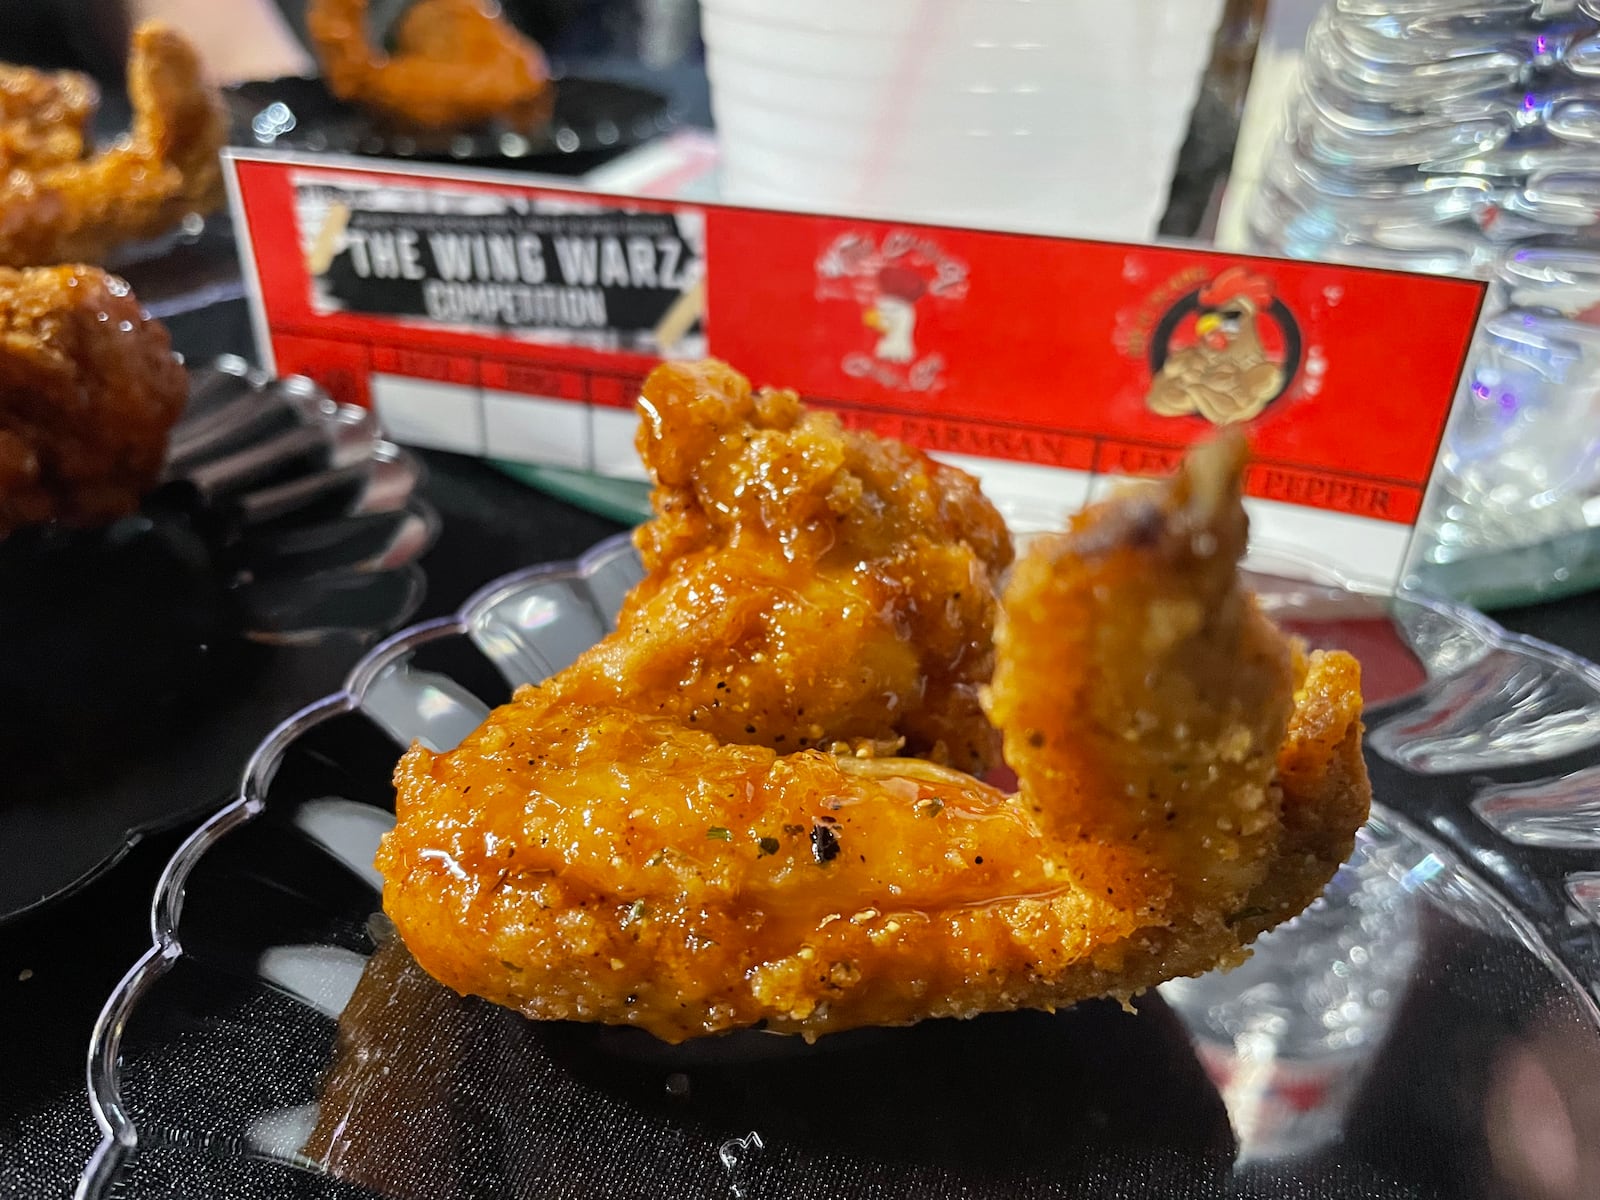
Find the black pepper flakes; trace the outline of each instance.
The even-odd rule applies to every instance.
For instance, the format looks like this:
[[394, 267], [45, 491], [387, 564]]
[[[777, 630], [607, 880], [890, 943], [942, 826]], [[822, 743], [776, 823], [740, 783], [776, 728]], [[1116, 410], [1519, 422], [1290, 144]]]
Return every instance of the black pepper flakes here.
[[780, 843], [777, 838], [769, 837], [762, 837], [757, 840], [758, 852], [758, 857], [762, 857], [776, 854], [780, 848]]
[[818, 865], [824, 865], [837, 857], [840, 852], [839, 836], [830, 825], [819, 823], [813, 825], [810, 835], [813, 856]]

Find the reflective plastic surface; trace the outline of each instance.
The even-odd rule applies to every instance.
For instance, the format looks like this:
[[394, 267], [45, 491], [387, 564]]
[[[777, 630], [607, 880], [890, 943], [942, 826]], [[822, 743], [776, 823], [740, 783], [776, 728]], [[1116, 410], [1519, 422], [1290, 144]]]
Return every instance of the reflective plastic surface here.
[[538, 159], [588, 152], [613, 152], [640, 144], [671, 128], [676, 121], [665, 96], [651, 89], [623, 82], [573, 77], [556, 80], [549, 109], [535, 121], [514, 125], [501, 123], [459, 130], [423, 130], [399, 128], [333, 97], [319, 79], [298, 77], [240, 83], [224, 90], [233, 122], [232, 144], [331, 153], [379, 155], [394, 158], [538, 167]]
[[155, 901], [153, 945], [106, 1006], [90, 1054], [91, 1099], [106, 1136], [80, 1187], [83, 1197], [617, 1197], [1408, 1196], [1577, 1198], [1600, 1188], [1600, 876], [1589, 812], [1600, 758], [1600, 669], [1554, 649], [1511, 636], [1468, 610], [1407, 595], [1393, 600], [1283, 577], [1283, 563], [1259, 555], [1255, 585], [1279, 620], [1317, 644], [1349, 646], [1365, 663], [1377, 809], [1351, 860], [1313, 909], [1268, 937], [1240, 971], [1169, 984], [1127, 1013], [1107, 1004], [836, 1035], [814, 1045], [754, 1032], [670, 1048], [635, 1030], [536, 1022], [444, 990], [415, 968], [379, 914], [372, 851], [393, 817], [389, 774], [403, 742], [451, 746], [518, 683], [559, 669], [603, 631], [640, 569], [630, 544], [614, 538], [574, 564], [532, 568], [484, 589], [457, 616], [396, 635], [363, 660], [340, 693], [297, 715], [264, 743], [244, 772], [236, 802], [199, 830], [170, 863]]
[[[1420, 525], [1423, 533], [1409, 568], [1420, 587], [1488, 605], [1570, 593], [1600, 584], [1600, 443], [1588, 432], [1600, 425], [1600, 242], [1585, 248], [1527, 247], [1505, 251], [1494, 266], [1485, 319], [1478, 330]], [[1585, 183], [1586, 203], [1600, 205], [1600, 174]], [[1521, 562], [1497, 560], [1496, 551], [1525, 547]]]
[[1487, 279], [1491, 288], [1407, 568], [1409, 585], [1487, 608], [1570, 594], [1600, 584], [1600, 442], [1582, 433], [1600, 420], [1600, 25], [1592, 5], [1564, 0], [1326, 0], [1307, 38], [1295, 94], [1248, 214], [1252, 249], [1289, 256]]
[[[0, 723], [0, 749], [10, 762], [0, 810], [0, 843], [11, 855], [0, 877], [0, 922], [19, 915], [92, 878], [143, 832], [198, 816], [226, 801], [240, 757], [289, 713], [335, 686], [366, 647], [410, 618], [423, 594], [423, 577], [415, 561], [435, 539], [438, 517], [416, 493], [424, 471], [416, 457], [379, 437], [372, 413], [336, 403], [304, 378], [268, 379], [234, 356], [191, 370], [190, 403], [171, 433], [164, 481], [136, 513], [99, 530], [31, 527], [0, 541], [0, 690], [9, 704]], [[179, 750], [203, 742], [216, 752], [198, 759]]]
[[1465, 275], [1487, 275], [1501, 246], [1545, 236], [1592, 235], [1600, 215], [1594, 183], [1600, 131], [1600, 27], [1572, 4], [1449, 0], [1420, 9], [1407, 0], [1327, 1], [1307, 37], [1297, 92], [1249, 222], [1258, 248], [1299, 256]]

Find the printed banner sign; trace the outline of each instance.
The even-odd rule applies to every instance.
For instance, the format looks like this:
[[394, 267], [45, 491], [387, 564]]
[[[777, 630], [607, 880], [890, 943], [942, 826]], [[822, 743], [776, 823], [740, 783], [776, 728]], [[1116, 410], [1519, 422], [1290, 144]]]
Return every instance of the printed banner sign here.
[[311, 282], [312, 309], [319, 314], [350, 313], [424, 322], [433, 327], [491, 331], [546, 343], [656, 353], [697, 354], [705, 349], [698, 325], [698, 294], [704, 270], [704, 220], [702, 212], [642, 212], [545, 198], [314, 181], [297, 179], [294, 189], [295, 219]]
[[1397, 580], [1438, 449], [1484, 292], [1476, 282], [1232, 255], [1182, 247], [1115, 244], [617, 196], [518, 183], [503, 175], [234, 151], [228, 161], [260, 348], [276, 371], [311, 374], [343, 400], [372, 405], [400, 441], [635, 478], [633, 402], [644, 374], [662, 358], [721, 356], [762, 384], [791, 387], [854, 426], [893, 435], [976, 472], [1018, 529], [1052, 526], [1115, 478], [1169, 471], [1185, 446], [1226, 425], [1247, 429], [1255, 456], [1247, 484], [1256, 536], [1382, 583]]

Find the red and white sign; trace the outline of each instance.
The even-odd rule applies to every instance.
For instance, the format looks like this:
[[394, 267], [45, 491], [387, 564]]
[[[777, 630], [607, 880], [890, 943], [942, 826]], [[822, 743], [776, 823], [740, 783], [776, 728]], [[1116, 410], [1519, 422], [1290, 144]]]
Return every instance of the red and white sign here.
[[719, 356], [763, 384], [791, 387], [852, 425], [895, 436], [975, 471], [1018, 529], [1052, 526], [1115, 477], [1168, 471], [1184, 447], [1227, 424], [1246, 428], [1256, 456], [1247, 484], [1257, 537], [1383, 584], [1397, 580], [1484, 295], [1480, 283], [1162, 246], [1124, 245], [609, 195], [518, 183], [503, 175], [232, 151], [229, 168], [261, 353], [277, 371], [310, 374], [343, 400], [373, 405], [400, 441], [635, 478], [633, 402], [643, 375], [663, 357]]

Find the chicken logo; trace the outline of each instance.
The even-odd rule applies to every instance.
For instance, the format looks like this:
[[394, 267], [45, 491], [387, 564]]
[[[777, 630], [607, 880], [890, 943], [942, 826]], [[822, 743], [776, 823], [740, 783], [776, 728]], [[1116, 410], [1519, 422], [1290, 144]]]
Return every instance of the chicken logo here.
[[1145, 401], [1156, 414], [1175, 417], [1198, 415], [1219, 426], [1250, 421], [1286, 391], [1301, 366], [1301, 331], [1286, 305], [1273, 295], [1271, 281], [1242, 267], [1232, 267], [1177, 300], [1153, 330], [1148, 347], [1152, 382]]
[[863, 323], [881, 335], [873, 351], [874, 357], [890, 363], [910, 363], [917, 354], [914, 339], [916, 323], [916, 303], [928, 290], [928, 282], [916, 271], [900, 266], [886, 266], [878, 272], [876, 295], [863, 317]]
[[861, 326], [871, 339], [862, 349], [846, 352], [840, 367], [854, 378], [870, 378], [885, 387], [903, 391], [934, 391], [943, 385], [944, 358], [938, 352], [926, 352], [919, 342], [918, 323], [928, 306], [962, 300], [967, 293], [968, 273], [966, 264], [950, 256], [925, 234], [893, 230], [879, 241], [867, 233], [849, 232], [834, 239], [817, 259], [818, 300], [847, 300], [859, 308]]

